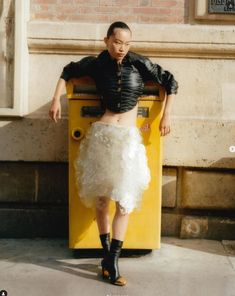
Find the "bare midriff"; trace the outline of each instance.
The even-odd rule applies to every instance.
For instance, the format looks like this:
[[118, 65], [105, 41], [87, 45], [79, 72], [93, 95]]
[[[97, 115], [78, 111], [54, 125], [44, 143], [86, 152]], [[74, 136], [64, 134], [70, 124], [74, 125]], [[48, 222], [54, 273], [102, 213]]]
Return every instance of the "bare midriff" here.
[[135, 107], [132, 109], [126, 112], [122, 113], [116, 113], [111, 111], [107, 109], [100, 119], [98, 121], [114, 124], [125, 126], [136, 126], [137, 115], [138, 109], [138, 102]]

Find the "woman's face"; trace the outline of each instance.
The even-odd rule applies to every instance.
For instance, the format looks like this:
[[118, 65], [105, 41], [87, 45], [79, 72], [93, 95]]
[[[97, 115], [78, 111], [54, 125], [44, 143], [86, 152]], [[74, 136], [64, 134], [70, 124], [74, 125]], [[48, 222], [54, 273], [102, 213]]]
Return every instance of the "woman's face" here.
[[131, 32], [128, 30], [127, 29], [115, 28], [113, 33], [109, 38], [105, 37], [104, 39], [104, 43], [105, 41], [109, 53], [112, 58], [117, 60], [119, 62], [123, 61], [122, 60], [128, 52], [130, 48], [131, 38]]

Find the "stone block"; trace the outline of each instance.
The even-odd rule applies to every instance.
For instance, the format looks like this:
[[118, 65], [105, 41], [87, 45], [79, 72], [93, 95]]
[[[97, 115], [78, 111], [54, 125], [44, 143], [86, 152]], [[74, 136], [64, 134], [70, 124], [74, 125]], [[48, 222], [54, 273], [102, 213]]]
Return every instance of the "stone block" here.
[[[235, 145], [234, 134], [235, 124], [235, 120], [222, 120], [210, 119], [206, 113], [202, 119], [195, 116], [194, 118], [184, 117], [178, 117], [172, 118], [172, 130], [170, 135], [164, 139], [163, 160], [163, 165], [168, 166], [181, 166], [207, 168], [222, 168], [235, 169], [235, 160], [234, 153], [231, 154], [230, 147]], [[196, 112], [201, 114], [201, 109], [206, 109], [208, 108], [202, 105], [199, 107], [192, 107], [190, 100], [190, 104], [184, 103], [186, 105], [190, 105], [190, 110], [187, 111], [188, 114], [192, 114], [191, 107], [198, 111]], [[206, 96], [205, 98], [200, 98], [204, 101], [211, 102]], [[179, 108], [183, 108], [179, 102]], [[215, 98], [218, 94], [214, 94]], [[196, 104], [199, 103], [195, 99]], [[218, 117], [222, 115], [214, 115]], [[206, 78], [205, 81], [209, 81]], [[212, 86], [211, 86], [213, 88], [217, 88]]]
[[0, 202], [23, 203], [23, 204], [27, 203], [31, 204], [34, 203], [57, 204], [68, 204], [68, 163], [52, 163], [14, 162], [0, 162]]
[[180, 238], [203, 238], [219, 240], [226, 239], [235, 239], [235, 219], [220, 217], [206, 217], [184, 216], [181, 223]]
[[55, 208], [42, 209], [44, 208], [18, 209], [0, 208], [0, 238], [24, 238], [47, 237], [68, 237], [68, 211], [67, 207]]
[[230, 240], [234, 240], [235, 238], [235, 218], [217, 217], [209, 217], [208, 222], [208, 231], [207, 236], [209, 239], [213, 239], [224, 240], [222, 239]]
[[68, 163], [41, 163], [37, 167], [38, 188], [37, 201], [39, 203], [45, 203], [64, 204], [68, 204]]
[[179, 235], [180, 228], [181, 222], [181, 215], [179, 215], [175, 213], [164, 213], [163, 211], [161, 218], [161, 236], [174, 236], [178, 237]]
[[175, 207], [176, 201], [177, 175], [177, 170], [173, 168], [163, 168], [162, 190], [162, 206], [165, 207]]
[[[0, 121], [0, 138], [4, 140], [0, 140], [0, 152], [1, 150], [0, 159], [2, 161], [43, 161], [62, 162], [68, 160], [68, 122], [67, 118], [62, 118], [56, 125], [52, 120], [48, 118], [48, 115], [44, 116], [36, 114], [42, 118], [31, 117], [33, 118], [26, 117], [22, 119], [13, 121], [3, 122]], [[49, 104], [47, 104], [46, 109], [49, 109]]]
[[180, 234], [180, 238], [205, 238], [208, 231], [208, 218], [206, 217], [200, 217], [186, 216], [182, 218]]
[[33, 202], [35, 199], [35, 177], [36, 173], [35, 166], [29, 162], [28, 164], [17, 162], [19, 163], [12, 163], [0, 162], [0, 202]]
[[199, 171], [193, 170], [184, 170], [183, 174], [181, 203], [180, 206], [186, 208], [218, 209], [235, 209], [235, 175], [232, 171], [225, 172], [203, 170]]

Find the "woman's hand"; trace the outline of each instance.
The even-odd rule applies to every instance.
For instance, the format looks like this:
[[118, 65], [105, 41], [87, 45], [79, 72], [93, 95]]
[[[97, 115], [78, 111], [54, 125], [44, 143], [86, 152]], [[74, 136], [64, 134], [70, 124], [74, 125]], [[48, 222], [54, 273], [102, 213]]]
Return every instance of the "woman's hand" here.
[[162, 136], [164, 136], [170, 133], [170, 125], [171, 127], [170, 119], [170, 115], [164, 113], [160, 121], [159, 128], [161, 137]]
[[56, 88], [54, 93], [52, 102], [50, 108], [49, 112], [49, 116], [56, 122], [57, 122], [57, 120], [61, 118], [61, 106], [60, 99], [62, 91], [66, 88], [65, 87], [66, 82], [64, 79], [60, 78], [59, 79], [57, 83]]
[[49, 110], [49, 115], [53, 121], [54, 120], [57, 124], [57, 120], [61, 118], [61, 104], [59, 100], [53, 99], [51, 105], [51, 106]]

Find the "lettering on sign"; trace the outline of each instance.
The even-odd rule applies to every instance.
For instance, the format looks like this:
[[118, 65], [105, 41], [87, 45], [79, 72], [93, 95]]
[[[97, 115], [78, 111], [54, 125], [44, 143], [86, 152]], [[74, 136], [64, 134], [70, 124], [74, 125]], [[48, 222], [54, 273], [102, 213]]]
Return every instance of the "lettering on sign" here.
[[214, 13], [231, 14], [235, 14], [235, 0], [208, 0], [208, 12], [210, 13]]

